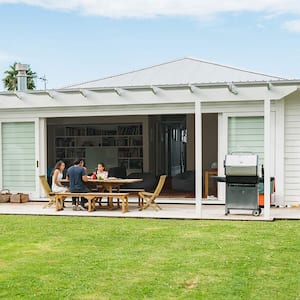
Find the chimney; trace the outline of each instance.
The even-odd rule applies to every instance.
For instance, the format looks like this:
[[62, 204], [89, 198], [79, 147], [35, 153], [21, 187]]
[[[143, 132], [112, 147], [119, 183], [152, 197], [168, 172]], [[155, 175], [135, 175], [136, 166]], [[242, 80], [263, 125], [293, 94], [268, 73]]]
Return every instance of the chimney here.
[[22, 64], [18, 63], [16, 65], [16, 70], [18, 71], [17, 78], [17, 90], [22, 92], [27, 90], [27, 73], [26, 73], [29, 68], [30, 67], [26, 64]]

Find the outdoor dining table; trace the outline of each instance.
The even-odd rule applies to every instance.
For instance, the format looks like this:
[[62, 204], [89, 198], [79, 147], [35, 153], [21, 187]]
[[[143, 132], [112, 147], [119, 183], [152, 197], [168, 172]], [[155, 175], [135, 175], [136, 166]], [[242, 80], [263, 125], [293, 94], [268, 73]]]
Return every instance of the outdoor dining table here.
[[[87, 186], [91, 188], [95, 188], [99, 186], [102, 186], [101, 191], [107, 190], [106, 191], [112, 194], [113, 190], [113, 189], [117, 189], [118, 193], [119, 192], [120, 186], [124, 184], [127, 184], [139, 182], [143, 181], [143, 179], [137, 178], [123, 178], [117, 178], [97, 179], [93, 179], [89, 178], [87, 182], [85, 182]], [[109, 207], [113, 208], [113, 201], [112, 196], [108, 197]], [[70, 181], [67, 179], [63, 179], [62, 178], [61, 183], [67, 183]]]
[[131, 179], [113, 178], [109, 178], [105, 179], [88, 179], [88, 180], [87, 184], [94, 187], [100, 185], [102, 185], [104, 189], [111, 193], [114, 190], [112, 189], [116, 189], [119, 191], [120, 186], [124, 184], [128, 184], [133, 183], [140, 182], [143, 180], [141, 179], [135, 178], [137, 179], [129, 178]]

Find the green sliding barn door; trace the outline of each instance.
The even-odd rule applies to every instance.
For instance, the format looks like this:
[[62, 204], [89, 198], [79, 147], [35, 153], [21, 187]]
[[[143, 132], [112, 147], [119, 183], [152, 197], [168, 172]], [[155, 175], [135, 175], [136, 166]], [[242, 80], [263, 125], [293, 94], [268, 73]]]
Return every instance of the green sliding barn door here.
[[35, 178], [36, 166], [35, 139], [35, 122], [10, 122], [8, 123], [2, 123], [1, 127], [2, 129], [2, 188], [17, 192], [34, 192], [36, 188]]

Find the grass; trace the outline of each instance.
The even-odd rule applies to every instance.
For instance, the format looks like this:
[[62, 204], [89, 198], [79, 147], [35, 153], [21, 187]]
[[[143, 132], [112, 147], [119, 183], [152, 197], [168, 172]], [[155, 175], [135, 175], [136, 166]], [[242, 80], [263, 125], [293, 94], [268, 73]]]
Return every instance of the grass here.
[[28, 216], [0, 216], [0, 299], [226, 299], [295, 299], [300, 300], [300, 221], [261, 222], [157, 220], [136, 219]]

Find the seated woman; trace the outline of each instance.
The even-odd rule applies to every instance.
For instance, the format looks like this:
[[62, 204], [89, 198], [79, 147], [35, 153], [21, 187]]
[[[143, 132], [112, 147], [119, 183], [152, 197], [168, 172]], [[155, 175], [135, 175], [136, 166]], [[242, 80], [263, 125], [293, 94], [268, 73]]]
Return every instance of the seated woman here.
[[51, 175], [52, 177], [52, 187], [51, 187], [53, 192], [64, 192], [68, 191], [68, 188], [63, 186], [60, 182], [60, 181], [63, 177], [63, 172], [65, 168], [65, 163], [61, 160], [57, 162], [53, 170]]
[[105, 168], [104, 163], [98, 163], [98, 167], [96, 171], [97, 179], [107, 179], [108, 175], [108, 173], [109, 172], [105, 171]]

